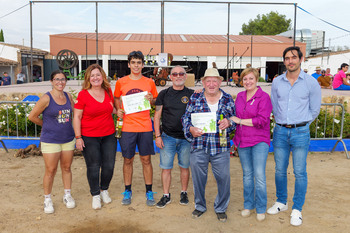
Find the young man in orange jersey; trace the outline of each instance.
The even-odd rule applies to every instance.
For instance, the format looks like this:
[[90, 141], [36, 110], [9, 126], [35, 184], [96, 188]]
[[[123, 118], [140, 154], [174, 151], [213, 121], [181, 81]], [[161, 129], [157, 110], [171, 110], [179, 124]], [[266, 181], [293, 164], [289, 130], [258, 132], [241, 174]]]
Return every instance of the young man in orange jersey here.
[[123, 122], [122, 135], [119, 141], [124, 159], [123, 168], [123, 172], [125, 188], [124, 197], [122, 201], [123, 206], [131, 204], [132, 190], [131, 191], [133, 168], [133, 164], [136, 147], [137, 144], [143, 169], [143, 174], [146, 187], [146, 203], [149, 207], [155, 205], [152, 189], [153, 171], [151, 160], [151, 155], [154, 154], [153, 135], [152, 124], [149, 110], [128, 114], [124, 114], [121, 98], [123, 96], [146, 91], [149, 93], [144, 97], [149, 100], [152, 105], [154, 105], [158, 93], [155, 84], [153, 80], [142, 76], [142, 69], [144, 66], [144, 57], [141, 51], [133, 51], [128, 56], [128, 66], [131, 72], [130, 74], [118, 80], [116, 83], [114, 94], [115, 98], [115, 104], [118, 109], [118, 117], [123, 117]]

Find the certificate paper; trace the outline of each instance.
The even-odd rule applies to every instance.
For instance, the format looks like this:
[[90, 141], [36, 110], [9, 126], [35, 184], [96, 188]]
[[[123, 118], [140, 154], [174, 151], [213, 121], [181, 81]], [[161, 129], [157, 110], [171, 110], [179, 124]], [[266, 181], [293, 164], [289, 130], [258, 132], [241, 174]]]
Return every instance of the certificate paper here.
[[203, 133], [215, 133], [217, 132], [216, 113], [214, 112], [207, 112], [203, 113], [192, 113], [191, 116], [191, 122], [193, 126], [201, 129], [205, 132]]
[[158, 65], [161, 66], [168, 66], [168, 53], [159, 53], [158, 58]]
[[150, 102], [146, 99], [145, 98], [145, 94], [146, 96], [148, 92], [146, 91], [144, 92], [143, 92], [122, 96], [122, 100], [124, 108], [125, 114], [129, 114], [151, 109], [151, 107]]

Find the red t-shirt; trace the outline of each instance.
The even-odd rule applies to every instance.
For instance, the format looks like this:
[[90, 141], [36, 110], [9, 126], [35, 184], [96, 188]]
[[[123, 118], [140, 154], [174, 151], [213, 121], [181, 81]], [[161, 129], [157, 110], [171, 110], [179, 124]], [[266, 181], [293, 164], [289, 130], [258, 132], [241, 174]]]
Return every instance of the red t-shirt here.
[[105, 97], [103, 102], [101, 103], [94, 99], [87, 90], [82, 90], [78, 95], [76, 105], [75, 103], [74, 108], [83, 110], [83, 113], [81, 121], [81, 135], [89, 137], [101, 137], [110, 135], [115, 133], [115, 128], [114, 121], [112, 115], [114, 105], [113, 104], [114, 102], [112, 92], [110, 89], [110, 97], [105, 91]]
[[[130, 76], [125, 76], [117, 81], [115, 87], [114, 96], [119, 97], [131, 94], [147, 91], [153, 95], [153, 98], [157, 98], [158, 94], [154, 81], [151, 79], [143, 76], [138, 80], [133, 80], [128, 77]], [[150, 110], [124, 115], [123, 121], [123, 125], [122, 132], [147, 132], [152, 131], [152, 124], [150, 116]]]

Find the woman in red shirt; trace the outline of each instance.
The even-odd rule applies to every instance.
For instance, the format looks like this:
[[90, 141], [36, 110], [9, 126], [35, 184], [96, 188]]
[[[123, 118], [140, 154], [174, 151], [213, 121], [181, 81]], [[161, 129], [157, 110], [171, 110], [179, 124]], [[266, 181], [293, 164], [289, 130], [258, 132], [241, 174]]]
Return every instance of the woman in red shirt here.
[[114, 122], [112, 115], [114, 108], [114, 100], [112, 92], [105, 73], [101, 66], [97, 64], [93, 64], [88, 67], [86, 71], [82, 90], [78, 95], [77, 101], [74, 107], [74, 115], [73, 124], [76, 137], [76, 148], [82, 151], [84, 156], [87, 168], [87, 176], [90, 188], [90, 192], [93, 197], [92, 202], [92, 209], [101, 209], [101, 199], [106, 204], [111, 202], [108, 192], [109, 185], [113, 175], [117, 143], [116, 143]]

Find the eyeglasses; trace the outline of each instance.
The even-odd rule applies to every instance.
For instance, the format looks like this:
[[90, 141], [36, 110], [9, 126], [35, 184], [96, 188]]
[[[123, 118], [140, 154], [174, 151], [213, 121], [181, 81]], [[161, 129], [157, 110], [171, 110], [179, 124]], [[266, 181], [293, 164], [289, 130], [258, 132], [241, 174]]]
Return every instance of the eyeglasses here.
[[136, 55], [143, 56], [142, 52], [140, 51], [131, 51], [133, 52], [129, 53], [129, 56], [135, 56]]
[[172, 76], [177, 77], [177, 76], [182, 77], [186, 74], [182, 72], [178, 73], [175, 72], [171, 74]]
[[62, 79], [55, 78], [57, 79], [53, 79], [53, 81], [58, 82], [66, 82], [66, 79], [64, 78], [60, 78]]

